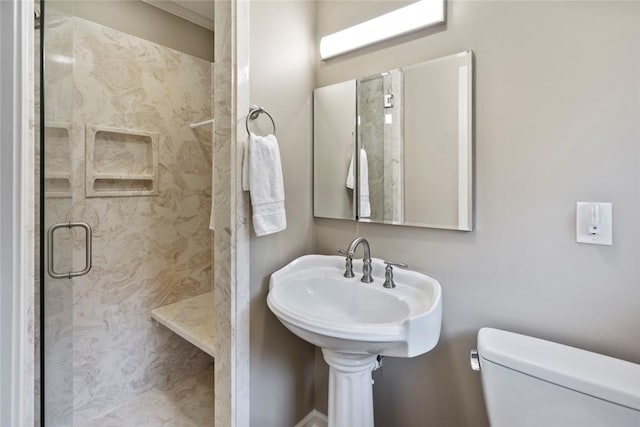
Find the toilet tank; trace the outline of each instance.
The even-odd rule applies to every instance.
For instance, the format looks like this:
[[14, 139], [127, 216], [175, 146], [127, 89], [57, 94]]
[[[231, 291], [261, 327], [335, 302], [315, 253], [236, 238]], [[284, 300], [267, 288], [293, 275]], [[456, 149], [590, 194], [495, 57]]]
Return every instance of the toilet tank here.
[[478, 350], [483, 391], [491, 427], [640, 427], [640, 365], [544, 340], [495, 329], [483, 328], [478, 333]]

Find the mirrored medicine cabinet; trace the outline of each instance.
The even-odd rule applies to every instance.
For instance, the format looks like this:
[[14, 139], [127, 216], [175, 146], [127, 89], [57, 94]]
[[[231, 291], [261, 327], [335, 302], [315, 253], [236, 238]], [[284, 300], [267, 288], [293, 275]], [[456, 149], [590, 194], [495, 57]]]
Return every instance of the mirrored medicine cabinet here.
[[314, 217], [354, 220], [367, 222], [471, 231], [473, 224], [473, 52], [465, 51], [460, 53], [409, 66], [319, 88], [314, 90]]

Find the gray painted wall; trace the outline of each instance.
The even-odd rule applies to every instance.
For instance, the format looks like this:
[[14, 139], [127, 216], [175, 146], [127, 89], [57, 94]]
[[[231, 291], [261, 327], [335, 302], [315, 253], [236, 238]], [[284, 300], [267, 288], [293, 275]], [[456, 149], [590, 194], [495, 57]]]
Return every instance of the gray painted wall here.
[[[314, 348], [287, 331], [267, 308], [266, 299], [270, 274], [294, 258], [313, 251], [312, 189], [312, 90], [314, 86], [315, 49], [314, 44], [314, 6], [313, 2], [256, 0], [250, 3], [250, 102], [266, 108], [276, 121], [284, 177], [287, 217], [287, 230], [263, 237], [255, 237], [252, 230], [251, 250], [251, 426], [293, 426], [314, 408]], [[263, 116], [251, 126], [253, 131], [260, 134], [271, 133], [271, 123]]]
[[[316, 80], [321, 86], [466, 50], [475, 50], [475, 96], [476, 229], [471, 233], [315, 219], [315, 253], [332, 253], [360, 234], [369, 238], [374, 256], [407, 262], [412, 268], [436, 277], [442, 283], [444, 299], [442, 340], [433, 352], [414, 359], [388, 359], [381, 373], [375, 373], [374, 395], [376, 427], [487, 426], [479, 375], [469, 369], [468, 351], [475, 347], [477, 330], [483, 326], [493, 326], [574, 345], [640, 364], [640, 223], [640, 2], [448, 2], [448, 25], [410, 35], [325, 62], [318, 62]], [[608, 247], [575, 244], [575, 202], [598, 201], [614, 203], [614, 246]], [[318, 37], [361, 21], [362, 2], [325, 1], [318, 5], [316, 26]], [[316, 351], [316, 408], [326, 411], [326, 365]]]

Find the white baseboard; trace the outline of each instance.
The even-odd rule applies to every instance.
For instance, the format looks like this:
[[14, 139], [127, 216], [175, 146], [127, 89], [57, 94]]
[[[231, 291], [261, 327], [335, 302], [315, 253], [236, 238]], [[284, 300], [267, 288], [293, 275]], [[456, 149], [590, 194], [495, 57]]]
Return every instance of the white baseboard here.
[[327, 416], [318, 411], [314, 409], [306, 416], [293, 427], [328, 427], [328, 420]]

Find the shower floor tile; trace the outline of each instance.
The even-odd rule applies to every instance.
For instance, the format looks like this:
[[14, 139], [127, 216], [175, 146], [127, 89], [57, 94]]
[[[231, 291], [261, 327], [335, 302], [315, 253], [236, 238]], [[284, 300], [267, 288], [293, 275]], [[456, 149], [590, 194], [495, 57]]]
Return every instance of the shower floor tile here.
[[214, 427], [213, 365], [197, 374], [183, 379], [162, 389], [154, 389], [143, 394], [134, 400], [118, 407], [90, 422], [88, 427]]

